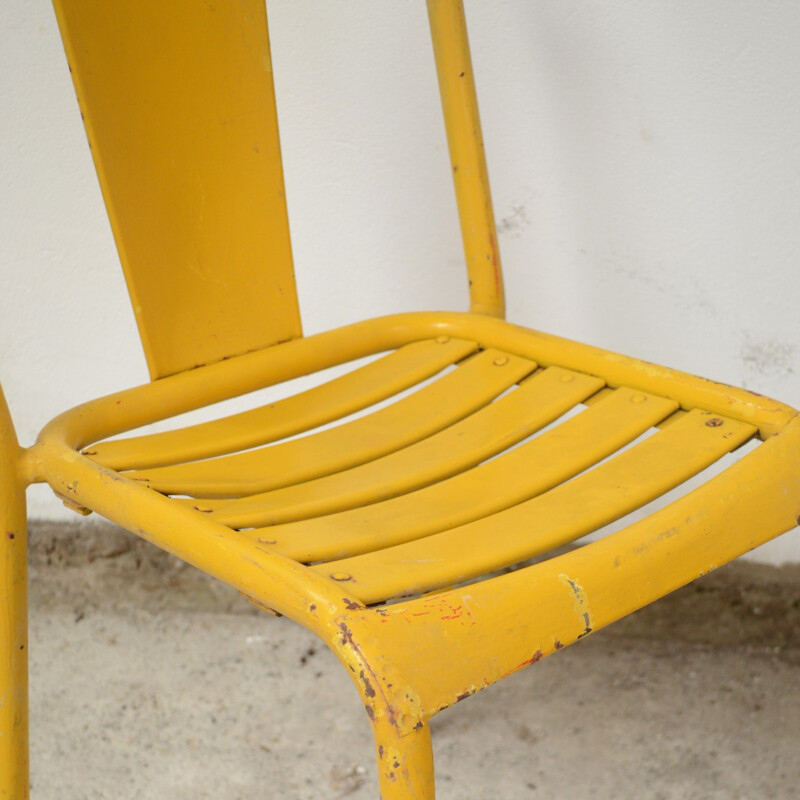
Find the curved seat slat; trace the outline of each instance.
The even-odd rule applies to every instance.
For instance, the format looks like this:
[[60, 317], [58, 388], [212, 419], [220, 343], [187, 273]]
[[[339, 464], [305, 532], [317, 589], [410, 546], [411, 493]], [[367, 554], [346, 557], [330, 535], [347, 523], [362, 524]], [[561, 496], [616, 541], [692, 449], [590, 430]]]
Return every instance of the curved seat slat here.
[[[485, 405], [533, 371], [537, 364], [525, 358], [507, 355], [497, 350], [486, 350], [471, 357], [433, 382], [375, 412], [335, 427], [286, 442], [233, 455], [186, 464], [127, 473], [127, 477], [141, 480], [165, 493], [184, 494], [214, 494], [217, 484], [239, 482], [241, 494], [249, 494], [250, 487], [273, 489], [302, 482], [352, 467], [406, 446], [451, 425]], [[204, 500], [200, 503], [186, 502], [209, 513], [225, 507], [226, 500]]]
[[248, 530], [247, 535], [274, 546], [281, 554], [306, 562], [334, 560], [363, 553], [379, 547], [388, 547], [462, 525], [500, 511], [548, 490], [610, 455], [671, 415], [678, 405], [672, 401], [624, 388], [612, 391], [599, 402], [520, 446], [486, 463], [423, 489], [375, 504], [292, 523]]
[[347, 578], [348, 590], [363, 602], [372, 603], [393, 597], [415, 594], [459, 582], [521, 561], [577, 539], [619, 518], [674, 488], [756, 434], [756, 427], [695, 410], [673, 424], [623, 453], [549, 492], [489, 517], [452, 530], [386, 549], [313, 567], [320, 574]]
[[[461, 472], [506, 449], [553, 421], [603, 386], [601, 380], [558, 368], [549, 368], [525, 380], [521, 385], [457, 423], [400, 450], [341, 472], [226, 504], [220, 511], [211, 515], [215, 520], [234, 527], [274, 524], [317, 516], [372, 503], [399, 495]], [[223, 485], [220, 492], [231, 491]]]
[[443, 337], [444, 340], [425, 340], [411, 343], [378, 359], [319, 386], [264, 406], [216, 420], [159, 433], [101, 442], [88, 447], [84, 452], [103, 465], [116, 470], [144, 469], [217, 456], [265, 444], [301, 433], [353, 413], [407, 389], [476, 352], [478, 344], [461, 339]]

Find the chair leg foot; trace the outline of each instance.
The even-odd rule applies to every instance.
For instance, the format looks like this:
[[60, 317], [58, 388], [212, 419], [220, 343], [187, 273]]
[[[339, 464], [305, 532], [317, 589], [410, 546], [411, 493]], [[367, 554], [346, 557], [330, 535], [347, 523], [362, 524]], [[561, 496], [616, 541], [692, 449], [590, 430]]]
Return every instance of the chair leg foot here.
[[19, 475], [19, 450], [3, 396], [0, 389], [0, 800], [27, 800], [29, 793], [28, 717], [27, 586], [27, 540], [25, 486]]
[[377, 754], [380, 796], [381, 800], [435, 800], [433, 756], [430, 729], [428, 723], [404, 736], [398, 736], [393, 726], [373, 723], [373, 732]]

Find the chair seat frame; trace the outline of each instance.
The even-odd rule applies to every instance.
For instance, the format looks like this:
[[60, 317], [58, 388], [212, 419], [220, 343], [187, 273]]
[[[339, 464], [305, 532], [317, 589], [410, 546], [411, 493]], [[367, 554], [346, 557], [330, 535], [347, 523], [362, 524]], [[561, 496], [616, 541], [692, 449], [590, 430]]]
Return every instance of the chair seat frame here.
[[[433, 799], [434, 783], [429, 719], [471, 694], [613, 622], [798, 524], [800, 513], [800, 418], [794, 409], [759, 395], [504, 322], [503, 284], [463, 10], [461, 0], [427, 0], [431, 30], [470, 287], [470, 313], [430, 312], [386, 316], [303, 338], [296, 299], [279, 152], [266, 18], [259, 0], [210, 4], [148, 0], [110, 4], [95, 0], [56, 0], [56, 8], [153, 381], [82, 404], [48, 423], [33, 446], [20, 448], [2, 391], [0, 395], [0, 618], [0, 799], [28, 798], [27, 559], [25, 488], [46, 482], [69, 507], [81, 513], [95, 512], [230, 585], [268, 612], [287, 616], [317, 634], [350, 672], [374, 733], [382, 800]], [[657, 395], [670, 409], [724, 416], [763, 441], [752, 452], [680, 499], [598, 541], [511, 572], [391, 602], [362, 602], [357, 587], [336, 580], [99, 462], [83, 451], [89, 445], [131, 430], [324, 369], [426, 340], [453, 337], [530, 361], [531, 369], [557, 367], [582, 373], [587, 383]], [[277, 277], [274, 308], [266, 314], [261, 290]], [[234, 273], [246, 279], [230, 292], [219, 290]]]
[[[86, 403], [62, 414], [45, 427], [34, 447], [5, 454], [14, 467], [3, 482], [4, 495], [18, 497], [21, 486], [45, 481], [74, 508], [92, 510], [236, 588], [258, 606], [290, 618], [315, 632], [346, 666], [361, 696], [375, 734], [382, 798], [433, 797], [433, 764], [428, 721], [433, 715], [477, 691], [645, 605], [796, 525], [800, 512], [800, 420], [794, 409], [758, 395], [480, 315], [430, 312], [378, 318], [184, 372]], [[273, 384], [416, 341], [443, 336], [468, 338], [547, 365], [558, 365], [600, 377], [609, 387], [624, 386], [672, 399], [686, 410], [699, 408], [756, 426], [764, 444], [692, 493], [623, 530], [568, 553], [498, 577], [389, 605], [365, 606], [338, 583], [98, 463], [79, 451], [91, 442]], [[24, 531], [24, 508], [17, 499], [6, 504], [6, 531]], [[21, 556], [23, 541], [7, 537], [3, 544], [7, 565]], [[23, 589], [7, 579], [6, 592]]]

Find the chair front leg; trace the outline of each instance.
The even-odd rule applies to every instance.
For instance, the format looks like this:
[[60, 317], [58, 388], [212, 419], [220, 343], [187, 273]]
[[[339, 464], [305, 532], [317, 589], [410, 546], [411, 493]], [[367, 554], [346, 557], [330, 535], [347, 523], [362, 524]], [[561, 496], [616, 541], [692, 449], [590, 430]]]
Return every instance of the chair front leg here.
[[430, 729], [427, 723], [405, 735], [399, 736], [396, 728], [384, 719], [374, 720], [372, 726], [377, 755], [380, 796], [381, 800], [435, 800], [433, 755]]
[[21, 453], [3, 394], [0, 387], [0, 799], [5, 800], [27, 800], [29, 793], [28, 715], [27, 590], [27, 539], [25, 481], [21, 473]]

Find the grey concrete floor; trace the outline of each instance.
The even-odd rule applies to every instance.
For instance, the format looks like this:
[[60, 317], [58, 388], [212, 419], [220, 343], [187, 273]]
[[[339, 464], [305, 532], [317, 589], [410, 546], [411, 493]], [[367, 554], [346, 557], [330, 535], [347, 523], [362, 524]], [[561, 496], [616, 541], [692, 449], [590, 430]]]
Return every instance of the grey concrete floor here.
[[[371, 739], [355, 689], [335, 658], [298, 625], [259, 613], [237, 594], [109, 525], [31, 526], [31, 668], [32, 794], [33, 800], [103, 798], [246, 799], [378, 798]], [[738, 562], [457, 705], [433, 720], [438, 799], [499, 798], [694, 800], [795, 800], [800, 797], [800, 567], [778, 569]]]

